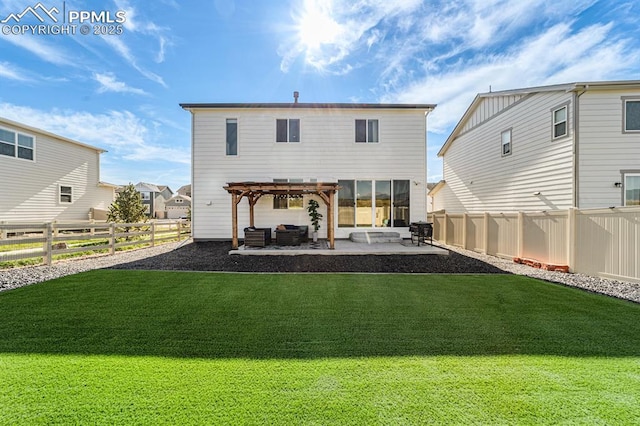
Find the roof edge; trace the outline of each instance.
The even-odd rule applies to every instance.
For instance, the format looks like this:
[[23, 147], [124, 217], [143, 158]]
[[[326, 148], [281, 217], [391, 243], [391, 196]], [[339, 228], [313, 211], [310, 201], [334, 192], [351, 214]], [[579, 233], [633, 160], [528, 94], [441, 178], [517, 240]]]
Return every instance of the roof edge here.
[[435, 109], [436, 104], [395, 104], [387, 103], [383, 104], [365, 103], [180, 103], [179, 106], [186, 110], [203, 109], [248, 109], [275, 108], [326, 109], [398, 109], [431, 110]]

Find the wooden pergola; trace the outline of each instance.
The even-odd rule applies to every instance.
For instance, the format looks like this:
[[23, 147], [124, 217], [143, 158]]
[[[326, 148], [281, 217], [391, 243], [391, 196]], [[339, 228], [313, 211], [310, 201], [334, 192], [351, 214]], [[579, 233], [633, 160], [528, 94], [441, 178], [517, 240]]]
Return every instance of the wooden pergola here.
[[250, 210], [250, 226], [255, 226], [254, 219], [254, 206], [261, 197], [265, 195], [298, 197], [305, 195], [318, 195], [323, 201], [327, 207], [327, 235], [330, 249], [335, 249], [334, 226], [334, 207], [335, 194], [339, 187], [337, 183], [318, 182], [316, 183], [286, 183], [264, 182], [233, 182], [228, 184], [223, 188], [232, 195], [232, 249], [238, 249], [238, 205], [243, 198], [247, 198]]

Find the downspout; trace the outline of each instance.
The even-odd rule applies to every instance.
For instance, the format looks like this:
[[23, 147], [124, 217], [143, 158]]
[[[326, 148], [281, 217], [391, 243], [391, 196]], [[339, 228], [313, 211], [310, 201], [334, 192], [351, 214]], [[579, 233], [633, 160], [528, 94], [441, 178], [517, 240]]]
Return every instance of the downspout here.
[[586, 84], [580, 92], [573, 90], [573, 102], [574, 106], [573, 111], [573, 180], [573, 207], [579, 208], [579, 135], [580, 137], [579, 128], [580, 128], [579, 123], [579, 98], [587, 91], [588, 87]]

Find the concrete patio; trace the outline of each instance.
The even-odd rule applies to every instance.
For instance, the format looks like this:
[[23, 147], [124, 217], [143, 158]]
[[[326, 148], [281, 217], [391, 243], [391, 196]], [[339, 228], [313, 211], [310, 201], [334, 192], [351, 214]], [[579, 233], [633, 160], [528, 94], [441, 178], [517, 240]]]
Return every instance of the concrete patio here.
[[359, 243], [344, 239], [336, 240], [335, 241], [335, 249], [331, 250], [325, 240], [320, 240], [314, 247], [314, 243], [304, 243], [299, 246], [282, 246], [270, 245], [266, 247], [249, 247], [241, 246], [236, 250], [228, 251], [232, 255], [255, 255], [259, 256], [270, 255], [284, 256], [311, 255], [343, 256], [346, 255], [448, 255], [449, 251], [435, 245], [423, 244], [419, 246], [411, 243], [411, 240], [407, 239], [401, 242], [365, 243]]

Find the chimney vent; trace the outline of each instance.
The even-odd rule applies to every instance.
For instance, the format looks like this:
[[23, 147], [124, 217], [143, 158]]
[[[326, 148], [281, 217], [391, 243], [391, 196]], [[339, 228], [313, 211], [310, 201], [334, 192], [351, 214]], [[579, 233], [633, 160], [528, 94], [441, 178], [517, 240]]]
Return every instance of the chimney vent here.
[[294, 91], [293, 94], [294, 99], [294, 103], [298, 103], [299, 92], [298, 91]]

